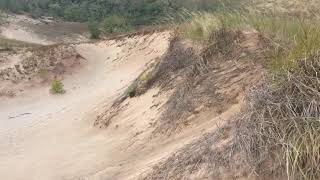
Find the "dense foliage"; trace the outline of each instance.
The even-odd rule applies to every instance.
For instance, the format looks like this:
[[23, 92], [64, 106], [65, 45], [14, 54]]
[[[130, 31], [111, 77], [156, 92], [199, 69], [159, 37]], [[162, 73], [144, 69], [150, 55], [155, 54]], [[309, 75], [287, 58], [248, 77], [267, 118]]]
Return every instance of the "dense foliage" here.
[[88, 28], [90, 32], [92, 40], [93, 39], [99, 39], [101, 32], [99, 28], [99, 23], [97, 21], [91, 20], [90, 20], [88, 24]]
[[132, 25], [141, 25], [150, 23], [153, 19], [165, 15], [170, 9], [175, 7], [167, 0], [97, 0], [0, 0], [0, 8], [5, 10], [9, 10], [16, 13], [23, 12], [30, 12], [35, 16], [44, 15], [48, 15], [56, 17], [60, 17], [66, 20], [73, 21], [78, 21], [83, 22], [92, 19], [101, 21], [108, 16], [116, 15], [124, 17], [128, 20], [129, 18]]
[[127, 32], [138, 27], [148, 25], [155, 23], [162, 23], [166, 18], [173, 19], [180, 16], [179, 12], [185, 9], [194, 10], [214, 10], [226, 5], [235, 5], [244, 0], [0, 0], [0, 10], [9, 11], [15, 13], [29, 13], [32, 17], [50, 16], [62, 19], [68, 21], [81, 22], [85, 22], [89, 21], [89, 30], [93, 39], [99, 38], [101, 30], [107, 33], [116, 33]]
[[[231, 0], [158, 0], [0, 0], [0, 9], [11, 11], [15, 13], [24, 12], [28, 12], [35, 16], [48, 15], [61, 18], [70, 21], [78, 21], [83, 22], [92, 19], [97, 21], [101, 21], [107, 17], [117, 15], [129, 21], [132, 26], [149, 24], [158, 18], [166, 15], [170, 12], [174, 12], [182, 7], [190, 9], [214, 9], [220, 6], [222, 1], [227, 2]], [[236, 2], [231, 2], [235, 4]]]

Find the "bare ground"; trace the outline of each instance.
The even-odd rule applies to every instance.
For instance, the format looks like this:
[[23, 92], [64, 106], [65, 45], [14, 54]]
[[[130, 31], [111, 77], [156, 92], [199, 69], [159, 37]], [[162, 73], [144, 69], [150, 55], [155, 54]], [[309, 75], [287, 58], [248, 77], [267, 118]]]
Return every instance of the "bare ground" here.
[[[170, 32], [159, 33], [116, 40], [104, 41], [94, 44], [82, 44], [75, 46], [76, 51], [84, 58], [83, 67], [65, 77], [64, 82], [67, 93], [60, 96], [49, 95], [49, 86], [32, 88], [13, 98], [2, 97], [0, 103], [0, 132], [1, 136], [0, 141], [1, 150], [0, 157], [0, 173], [2, 179], [59, 179], [71, 179], [97, 177], [93, 179], [101, 179], [96, 173], [107, 168], [112, 169], [112, 173], [105, 174], [101, 177], [110, 177], [125, 173], [120, 168], [114, 169], [122, 161], [127, 160], [126, 156], [133, 158], [133, 154], [122, 149], [131, 145], [138, 132], [145, 128], [145, 124], [139, 125], [131, 124], [132, 118], [124, 119], [123, 124], [119, 123], [118, 127], [108, 131], [98, 130], [92, 127], [92, 120], [103, 105], [109, 102], [143, 70], [146, 64], [152, 61], [166, 51]], [[148, 97], [139, 110], [129, 114], [139, 117], [147, 105]], [[150, 116], [156, 116], [151, 112]]]
[[[150, 89], [159, 88], [160, 92], [153, 97], [155, 103], [149, 109], [158, 108], [159, 110], [157, 118], [150, 122], [150, 128], [143, 131], [150, 140], [140, 140], [144, 149], [131, 149], [137, 153], [138, 163], [150, 161], [149, 166], [134, 171], [143, 173], [136, 177], [132, 175], [131, 179], [243, 179], [256, 179], [255, 175], [249, 169], [238, 150], [232, 145], [236, 129], [234, 119], [240, 111], [247, 91], [261, 80], [264, 72], [264, 43], [258, 33], [250, 32], [217, 32], [208, 46], [201, 51], [200, 55], [186, 43], [178, 39], [173, 39], [170, 44], [170, 48], [161, 59], [159, 64], [149, 73], [144, 72], [136, 81], [143, 81], [145, 74], [149, 74], [149, 85], [140, 87], [141, 83], [137, 83], [137, 97], [132, 99], [117, 99], [112, 106], [108, 106], [97, 118], [96, 124], [109, 129], [117, 125], [132, 106], [131, 102], [142, 101], [144, 97], [151, 92], [146, 87]], [[130, 165], [124, 164], [120, 165], [124, 171], [130, 171], [132, 164], [136, 164], [137, 159], [130, 159]], [[162, 102], [157, 102], [157, 97], [165, 94], [167, 98]], [[207, 64], [201, 64], [201, 56], [206, 58]], [[153, 146], [154, 150], [148, 150], [148, 146]], [[121, 174], [118, 179], [126, 179]], [[149, 153], [155, 155], [150, 157]]]
[[[264, 71], [262, 59], [263, 49], [259, 35], [253, 32], [233, 32], [225, 34], [216, 34], [218, 41], [207, 45], [199, 54], [189, 43], [183, 42], [181, 47], [172, 46], [171, 35], [169, 31], [137, 34], [93, 43], [84, 43], [69, 45], [57, 45], [41, 47], [35, 51], [25, 50], [6, 54], [0, 66], [2, 82], [0, 96], [0, 178], [5, 179], [147, 179], [246, 179], [253, 177], [243, 165], [237, 156], [232, 156], [234, 161], [240, 161], [233, 166], [229, 166], [230, 158], [229, 156], [233, 149], [229, 143], [233, 138], [232, 118], [241, 110], [244, 97], [249, 88], [260, 81]], [[155, 64], [160, 66], [153, 83], [135, 98], [123, 98], [128, 88], [138, 77], [142, 78], [147, 69]], [[42, 67], [47, 68], [50, 77], [59, 75], [65, 86], [67, 94], [55, 96], [49, 93], [49, 83], [38, 83]], [[6, 38], [12, 33], [17, 37], [27, 37], [31, 39], [17, 39], [43, 44], [52, 44], [55, 40], [49, 41], [39, 33], [19, 35], [20, 29], [9, 29], [9, 32], [3, 31]], [[202, 64], [197, 58], [204, 59], [211, 65], [202, 72]], [[118, 106], [112, 106], [120, 99]], [[14, 73], [7, 73], [8, 69]]]

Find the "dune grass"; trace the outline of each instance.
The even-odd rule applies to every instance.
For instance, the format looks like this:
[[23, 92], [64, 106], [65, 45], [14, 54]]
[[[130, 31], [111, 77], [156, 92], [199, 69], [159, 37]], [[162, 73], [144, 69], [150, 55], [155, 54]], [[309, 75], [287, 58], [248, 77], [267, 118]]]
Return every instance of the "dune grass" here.
[[[262, 13], [249, 11], [241, 11], [227, 10], [212, 13], [204, 12], [185, 12], [180, 15], [177, 30], [180, 36], [196, 41], [207, 41], [210, 34], [214, 31], [221, 29], [238, 29], [244, 31], [257, 31], [270, 45], [269, 51], [271, 59], [265, 59], [268, 63], [268, 73], [266, 82], [250, 94], [247, 99], [247, 104], [241, 120], [241, 128], [238, 133], [239, 137], [238, 141], [247, 156], [248, 161], [258, 174], [268, 172], [272, 173], [279, 171], [285, 172], [289, 179], [320, 179], [320, 156], [319, 151], [320, 143], [319, 139], [320, 135], [320, 118], [319, 114], [320, 104], [319, 88], [320, 75], [320, 24], [317, 18], [320, 12], [313, 12], [314, 18], [303, 14], [312, 14], [303, 12], [295, 16], [291, 14]], [[278, 169], [262, 166], [263, 162], [272, 159], [276, 167], [282, 167]]]
[[63, 85], [62, 81], [56, 79], [52, 81], [51, 88], [50, 90], [52, 94], [64, 94], [66, 92], [64, 88], [64, 83]]
[[200, 42], [207, 41], [211, 33], [220, 29], [239, 29], [245, 31], [257, 31], [268, 40], [272, 47], [273, 48], [269, 50], [273, 58], [269, 66], [270, 70], [275, 71], [281, 70], [283, 68], [292, 68], [296, 66], [296, 61], [307, 57], [317, 52], [320, 48], [320, 23], [315, 19], [306, 18], [298, 16], [285, 16], [267, 15], [251, 12], [230, 10], [228, 11], [220, 11], [211, 13], [205, 12], [188, 12], [186, 11], [180, 14], [178, 20], [180, 23], [177, 28], [178, 33], [185, 38]]
[[[276, 85], [271, 81], [264, 82], [262, 86], [255, 89], [252, 92], [247, 98], [247, 104], [239, 120], [240, 126], [237, 134], [239, 146], [245, 153], [249, 163], [259, 175], [263, 175], [267, 177], [275, 173], [286, 172], [288, 179], [302, 179], [315, 180], [320, 178], [320, 156], [319, 152], [320, 146], [320, 104], [319, 106], [320, 95], [319, 91], [320, 85], [319, 83], [320, 55], [315, 55], [307, 59], [299, 60], [299, 65], [294, 71], [290, 70], [284, 70], [275, 74], [270, 75], [277, 79], [279, 83]], [[272, 166], [262, 166], [266, 162], [272, 162]]]

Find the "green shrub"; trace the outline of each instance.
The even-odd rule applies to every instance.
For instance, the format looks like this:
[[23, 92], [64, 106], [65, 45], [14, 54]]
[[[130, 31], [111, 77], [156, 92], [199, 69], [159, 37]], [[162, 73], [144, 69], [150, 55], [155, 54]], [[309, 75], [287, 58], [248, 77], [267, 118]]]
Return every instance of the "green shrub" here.
[[137, 86], [133, 85], [129, 87], [127, 93], [127, 95], [131, 98], [135, 97], [136, 93], [136, 87]]
[[98, 39], [100, 37], [101, 31], [100, 31], [98, 22], [94, 21], [90, 21], [88, 26], [89, 32], [90, 30], [91, 38], [94, 39]]
[[69, 21], [77, 21], [84, 22], [88, 20], [88, 17], [86, 16], [86, 12], [85, 8], [80, 6], [81, 5], [75, 4], [74, 4], [67, 6], [64, 10], [63, 15], [64, 13], [64, 19], [68, 20]]
[[110, 16], [106, 18], [105, 18], [103, 22], [104, 30], [109, 33], [126, 32], [130, 30], [130, 28], [125, 18], [118, 16]]
[[54, 94], [61, 94], [65, 93], [64, 87], [63, 83], [59, 80], [54, 80], [51, 85], [51, 92]]
[[60, 4], [56, 3], [52, 3], [54, 4], [49, 4], [48, 8], [49, 14], [49, 15], [54, 16], [60, 17], [63, 16], [63, 9]]

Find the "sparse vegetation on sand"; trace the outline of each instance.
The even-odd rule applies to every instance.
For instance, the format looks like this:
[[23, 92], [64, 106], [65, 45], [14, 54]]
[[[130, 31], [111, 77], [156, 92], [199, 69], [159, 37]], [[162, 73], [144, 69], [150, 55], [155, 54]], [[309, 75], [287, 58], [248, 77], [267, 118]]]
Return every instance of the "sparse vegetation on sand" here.
[[[179, 35], [183, 37], [194, 41], [209, 42], [209, 46], [212, 51], [208, 54], [216, 53], [220, 54], [214, 57], [216, 61], [221, 57], [238, 52], [228, 46], [233, 43], [237, 44], [246, 41], [242, 38], [237, 38], [227, 42], [228, 37], [232, 37], [231, 31], [249, 32], [254, 31], [258, 33], [261, 41], [260, 43], [265, 43], [264, 50], [266, 56], [261, 57], [253, 56], [256, 61], [263, 60], [267, 73], [261, 84], [250, 91], [245, 100], [246, 103], [241, 113], [234, 121], [238, 124], [230, 129], [236, 129], [232, 142], [225, 146], [225, 151], [230, 157], [211, 150], [210, 148], [205, 148], [208, 152], [199, 152], [202, 154], [194, 155], [194, 150], [189, 154], [184, 153], [184, 150], [159, 166], [154, 167], [156, 171], [149, 176], [160, 179], [164, 177], [183, 178], [182, 174], [187, 172], [179, 167], [192, 167], [192, 173], [200, 166], [207, 163], [207, 159], [221, 160], [232, 163], [234, 156], [244, 156], [237, 160], [244, 160], [242, 166], [253, 172], [254, 176], [264, 179], [285, 177], [285, 179], [310, 179], [315, 180], [320, 178], [320, 173], [319, 169], [320, 159], [319, 151], [320, 147], [319, 139], [320, 135], [319, 111], [320, 107], [319, 103], [320, 99], [319, 95], [320, 43], [320, 26], [316, 17], [310, 18], [310, 14], [320, 13], [319, 11], [297, 13], [296, 16], [283, 12], [263, 13], [248, 11], [236, 11], [232, 10], [213, 13], [187, 13], [187, 17], [177, 28]], [[181, 92], [179, 102], [188, 99], [188, 95], [181, 97]], [[177, 157], [183, 157], [185, 162], [176, 162]], [[187, 161], [196, 157], [206, 157], [197, 159], [193, 162]], [[219, 165], [230, 168], [232, 164], [227, 165], [223, 163]], [[221, 36], [210, 36], [219, 32]], [[215, 167], [217, 166], [216, 162], [209, 162]], [[210, 174], [215, 178], [219, 174]], [[208, 56], [201, 56], [208, 61]], [[208, 138], [216, 137], [210, 134]], [[218, 38], [213, 42], [212, 37]], [[198, 144], [204, 143], [199, 140]], [[169, 124], [174, 125], [171, 120]]]
[[[141, 96], [152, 88], [160, 88], [159, 93], [168, 93], [167, 101], [150, 107], [161, 106], [159, 118], [149, 123], [151, 129], [150, 134], [168, 136], [175, 135], [189, 127], [193, 128], [195, 121], [208, 121], [195, 128], [207, 130], [205, 126], [211, 119], [206, 116], [202, 119], [196, 119], [201, 115], [214, 116], [215, 120], [222, 117], [227, 112], [229, 120], [226, 126], [210, 128], [211, 132], [198, 139], [155, 167], [146, 179], [179, 179], [196, 174], [195, 180], [202, 176], [209, 179], [220, 179], [217, 175], [233, 173], [230, 179], [240, 178], [238, 169], [245, 168], [243, 175], [244, 179], [250, 176], [259, 179], [269, 179], [316, 180], [320, 179], [320, 25], [319, 21], [320, 11], [314, 8], [316, 2], [312, 0], [312, 7], [308, 4], [300, 12], [298, 7], [305, 5], [293, 0], [288, 7], [287, 1], [266, 2], [258, 0], [255, 3], [248, 5], [246, 9], [231, 9], [222, 3], [218, 11], [196, 11], [177, 8], [175, 13], [157, 21], [171, 25], [175, 31], [166, 53], [139, 76], [102, 116], [97, 116], [96, 124], [102, 123], [106, 126], [112, 125], [112, 120], [125, 108], [131, 106], [130, 98]], [[144, 19], [144, 15], [149, 15], [156, 11], [155, 18], [169, 11], [167, 1], [148, 1], [150, 6], [135, 7], [123, 15], [108, 12], [104, 15], [96, 15], [107, 33], [129, 32], [133, 24], [138, 26], [150, 24], [153, 19], [148, 16]], [[86, 21], [89, 16], [80, 17], [81, 12], [87, 12], [84, 1], [77, 3], [66, 3], [68, 7], [61, 7], [58, 2], [47, 7], [58, 16], [77, 21]], [[63, 82], [56, 79], [52, 82], [50, 91], [54, 94], [65, 94]], [[89, 26], [92, 38], [99, 38], [101, 24], [95, 19]], [[0, 39], [0, 47], [28, 46], [18, 42]], [[40, 75], [46, 76], [47, 69], [39, 70]], [[58, 72], [65, 70], [61, 65], [62, 70], [54, 68]], [[127, 5], [130, 1], [120, 1]], [[231, 110], [235, 105], [238, 111]], [[94, 10], [99, 6], [92, 6]], [[118, 123], [114, 127], [119, 128]]]
[[51, 86], [51, 90], [50, 88], [51, 93], [56, 94], [63, 94], [65, 93], [64, 86], [62, 82], [62, 81], [56, 79], [52, 81]]
[[17, 48], [27, 48], [36, 47], [40, 47], [40, 45], [31, 43], [24, 42], [16, 40], [8, 39], [1, 37], [0, 38], [0, 49], [6, 50], [10, 51], [8, 50], [13, 50]]
[[127, 95], [131, 98], [135, 97], [136, 93], [136, 89], [135, 85], [131, 85], [128, 89], [127, 91]]

